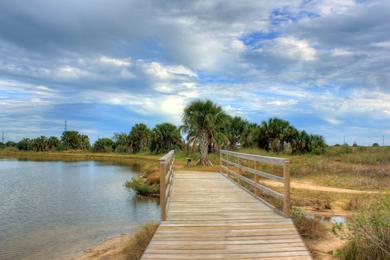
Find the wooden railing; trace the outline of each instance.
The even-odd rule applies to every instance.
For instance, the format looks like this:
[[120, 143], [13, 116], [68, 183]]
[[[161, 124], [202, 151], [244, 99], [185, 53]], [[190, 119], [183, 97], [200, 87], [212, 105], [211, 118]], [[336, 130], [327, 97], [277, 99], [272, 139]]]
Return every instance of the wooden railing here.
[[[276, 209], [272, 204], [260, 198], [260, 193], [268, 195], [283, 201], [283, 213], [286, 217], [290, 217], [290, 174], [289, 167], [290, 163], [287, 159], [283, 158], [272, 157], [241, 153], [224, 150], [220, 150], [220, 157], [221, 173], [225, 174], [232, 179], [239, 185], [270, 206]], [[259, 163], [271, 165], [278, 165], [283, 167], [283, 177], [260, 170], [258, 170]], [[278, 192], [260, 183], [259, 182], [261, 178], [264, 178], [283, 183], [284, 185], [283, 193]], [[253, 189], [246, 189], [242, 183], [243, 180], [247, 185]], [[247, 177], [245, 176], [252, 175], [253, 179]], [[245, 161], [246, 165], [242, 162]]]
[[161, 220], [164, 221], [166, 220], [168, 211], [171, 192], [173, 179], [174, 177], [174, 150], [172, 150], [159, 159], [160, 165], [160, 208]]

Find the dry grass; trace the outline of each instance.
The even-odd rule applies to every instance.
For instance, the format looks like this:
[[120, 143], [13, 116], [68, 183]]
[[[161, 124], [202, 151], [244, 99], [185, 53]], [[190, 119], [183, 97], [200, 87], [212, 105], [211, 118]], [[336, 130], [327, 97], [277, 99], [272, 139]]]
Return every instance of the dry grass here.
[[137, 260], [141, 258], [143, 253], [147, 247], [153, 236], [158, 227], [158, 224], [150, 223], [145, 225], [138, 229], [134, 235], [132, 236], [128, 242], [127, 246], [122, 251], [125, 256], [125, 259], [130, 260]]
[[291, 212], [291, 216], [296, 227], [301, 236], [306, 239], [320, 239], [324, 236], [326, 232], [326, 228], [324, 224], [320, 222], [320, 220], [314, 218], [310, 218], [306, 216], [305, 216], [303, 212], [297, 208], [293, 208]]

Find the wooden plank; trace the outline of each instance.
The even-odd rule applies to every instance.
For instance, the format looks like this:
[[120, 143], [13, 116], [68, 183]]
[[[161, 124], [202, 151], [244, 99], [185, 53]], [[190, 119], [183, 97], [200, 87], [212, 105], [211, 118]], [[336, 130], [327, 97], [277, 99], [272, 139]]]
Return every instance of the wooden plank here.
[[169, 209], [167, 220], [162, 222], [141, 259], [200, 259], [204, 260], [211, 259], [312, 259], [308, 251], [290, 219], [278, 214], [250, 195], [219, 173], [191, 173], [175, 172], [175, 177], [172, 182], [172, 188], [170, 192]]

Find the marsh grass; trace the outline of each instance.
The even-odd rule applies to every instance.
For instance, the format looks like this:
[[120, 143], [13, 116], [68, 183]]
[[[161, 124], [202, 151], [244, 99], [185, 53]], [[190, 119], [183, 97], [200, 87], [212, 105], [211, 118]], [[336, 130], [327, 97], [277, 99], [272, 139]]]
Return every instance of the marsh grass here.
[[351, 219], [348, 225], [348, 234], [347, 236], [348, 242], [344, 248], [340, 252], [341, 259], [390, 259], [390, 195], [386, 195], [379, 199], [370, 203]]
[[152, 223], [148, 223], [150, 224], [146, 224], [137, 230], [133, 236], [132, 236], [128, 242], [127, 246], [123, 249], [122, 253], [125, 255], [125, 259], [130, 260], [139, 260], [142, 256], [144, 252], [151, 240], [154, 234], [158, 227], [158, 224]]
[[134, 177], [130, 180], [125, 182], [125, 186], [130, 189], [134, 190], [137, 194], [137, 195], [144, 196], [150, 196], [155, 197], [159, 196], [160, 189], [159, 184], [152, 184], [154, 185], [149, 184], [143, 179], [139, 177]]

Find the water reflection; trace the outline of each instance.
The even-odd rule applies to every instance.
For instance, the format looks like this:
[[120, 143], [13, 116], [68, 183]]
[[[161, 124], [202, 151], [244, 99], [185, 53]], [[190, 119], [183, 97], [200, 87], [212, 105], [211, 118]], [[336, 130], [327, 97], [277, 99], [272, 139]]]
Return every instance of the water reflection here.
[[0, 160], [0, 259], [66, 259], [70, 255], [97, 242], [105, 237], [116, 234], [131, 232], [143, 223], [159, 219], [159, 206], [154, 199], [141, 199], [124, 187], [124, 182], [137, 174], [135, 170], [137, 166], [127, 167], [91, 161], [77, 162], [41, 162], [10, 160]]

